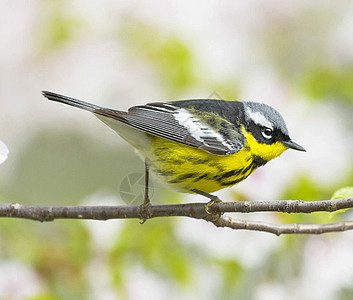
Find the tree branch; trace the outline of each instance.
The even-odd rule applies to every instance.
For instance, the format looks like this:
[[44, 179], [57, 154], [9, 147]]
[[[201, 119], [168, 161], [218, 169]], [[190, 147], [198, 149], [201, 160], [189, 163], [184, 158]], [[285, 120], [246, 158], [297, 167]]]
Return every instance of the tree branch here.
[[[353, 229], [353, 221], [328, 224], [273, 224], [260, 222], [237, 220], [220, 216], [224, 213], [233, 213], [268, 212], [301, 213], [309, 213], [323, 211], [330, 212], [353, 207], [353, 198], [347, 198], [343, 199], [318, 201], [284, 200], [264, 201], [224, 202], [217, 202], [212, 205], [206, 210], [207, 204], [201, 203], [194, 203], [170, 205], [151, 205], [146, 208], [144, 215], [148, 215], [149, 218], [161, 217], [180, 216], [202, 219], [211, 222], [218, 227], [227, 227], [233, 229], [242, 229], [260, 231], [271, 233], [278, 235], [283, 234], [323, 234], [321, 233], [344, 231]], [[0, 217], [22, 218], [40, 221], [52, 221], [56, 219], [88, 219], [99, 220], [118, 219], [137, 218], [141, 219], [141, 211], [139, 206], [27, 206], [14, 203], [4, 203], [0, 205]]]

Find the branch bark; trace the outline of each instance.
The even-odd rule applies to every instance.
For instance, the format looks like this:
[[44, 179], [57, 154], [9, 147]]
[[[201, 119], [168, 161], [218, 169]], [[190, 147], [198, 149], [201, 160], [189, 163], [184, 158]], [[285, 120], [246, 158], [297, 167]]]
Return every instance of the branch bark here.
[[[150, 205], [145, 209], [144, 216], [151, 218], [162, 217], [181, 216], [205, 220], [211, 222], [218, 227], [226, 227], [239, 230], [240, 229], [260, 231], [271, 233], [278, 235], [285, 234], [320, 234], [330, 232], [337, 232], [353, 229], [353, 221], [327, 224], [275, 224], [260, 222], [240, 220], [235, 220], [221, 215], [225, 213], [275, 212], [290, 213], [309, 213], [323, 211], [330, 212], [353, 207], [353, 198], [346, 198], [344, 199], [317, 201], [286, 200], [264, 201], [224, 202], [217, 202], [213, 204], [206, 210], [208, 204], [200, 203], [194, 203], [170, 205]], [[16, 203], [4, 203], [0, 205], [0, 217], [21, 218], [35, 220], [43, 222], [58, 219], [90, 219], [97, 220], [120, 219], [134, 218], [141, 219], [141, 210], [139, 206], [27, 206]]]

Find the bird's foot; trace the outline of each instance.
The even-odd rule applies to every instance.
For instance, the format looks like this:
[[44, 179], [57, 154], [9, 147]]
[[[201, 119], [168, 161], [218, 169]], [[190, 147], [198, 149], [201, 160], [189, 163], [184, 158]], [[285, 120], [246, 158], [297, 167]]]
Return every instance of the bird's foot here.
[[[210, 200], [207, 204], [205, 209], [208, 215], [209, 214], [216, 214], [210, 210], [213, 204], [222, 202], [222, 200], [221, 200], [216, 196], [211, 195], [214, 197], [214, 198]], [[223, 213], [217, 213], [221, 215]]]
[[140, 220], [140, 224], [142, 224], [146, 222], [146, 220], [151, 218], [151, 213], [148, 208], [152, 205], [151, 204], [150, 201], [145, 201], [144, 203], [139, 206], [139, 212]]
[[216, 203], [223, 202], [217, 196], [204, 192], [197, 190], [191, 190], [194, 192], [201, 195], [206, 197], [210, 200], [205, 207], [205, 208], [207, 215], [205, 218], [206, 220], [210, 220], [214, 221], [219, 219], [223, 214], [224, 213], [220, 212], [216, 213], [211, 211], [211, 207]]

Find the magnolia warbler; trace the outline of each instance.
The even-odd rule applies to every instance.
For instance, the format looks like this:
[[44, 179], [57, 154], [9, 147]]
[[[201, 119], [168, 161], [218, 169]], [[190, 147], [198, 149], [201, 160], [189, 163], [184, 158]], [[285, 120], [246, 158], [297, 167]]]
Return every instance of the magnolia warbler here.
[[183, 100], [149, 104], [131, 107], [127, 112], [104, 108], [75, 99], [51, 92], [43, 91], [43, 95], [50, 100], [60, 102], [89, 111], [110, 127], [135, 148], [145, 160], [145, 207], [150, 204], [148, 197], [148, 178], [149, 170], [153, 171], [168, 185], [182, 192], [201, 194], [214, 201], [219, 199], [210, 193], [235, 185], [245, 179], [256, 169], [281, 154], [289, 148], [305, 152], [305, 149], [290, 139], [286, 125], [281, 115], [273, 108], [263, 103], [231, 101], [204, 99]]

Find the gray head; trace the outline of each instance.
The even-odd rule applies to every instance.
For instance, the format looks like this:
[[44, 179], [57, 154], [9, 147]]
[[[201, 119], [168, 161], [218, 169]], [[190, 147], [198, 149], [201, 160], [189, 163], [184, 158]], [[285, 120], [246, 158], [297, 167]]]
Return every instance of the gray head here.
[[267, 105], [262, 103], [252, 102], [243, 102], [244, 106], [246, 129], [247, 131], [251, 132], [254, 137], [259, 143], [272, 144], [276, 142], [279, 142], [288, 147], [296, 150], [305, 151], [305, 149], [291, 140], [289, 136], [288, 130], [286, 125], [280, 113], [273, 108]]

